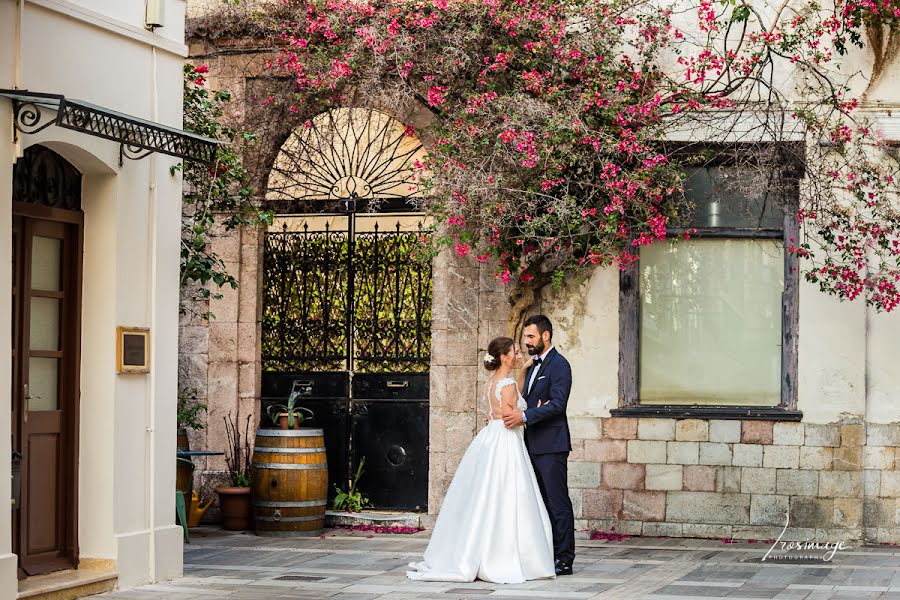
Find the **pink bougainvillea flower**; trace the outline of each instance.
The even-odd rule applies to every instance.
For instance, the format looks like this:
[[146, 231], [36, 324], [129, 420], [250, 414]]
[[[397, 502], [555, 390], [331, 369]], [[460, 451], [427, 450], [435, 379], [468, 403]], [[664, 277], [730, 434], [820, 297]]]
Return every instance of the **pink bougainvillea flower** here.
[[427, 101], [430, 106], [434, 107], [438, 107], [445, 103], [444, 93], [447, 87], [443, 86], [433, 86], [428, 90], [427, 97]]

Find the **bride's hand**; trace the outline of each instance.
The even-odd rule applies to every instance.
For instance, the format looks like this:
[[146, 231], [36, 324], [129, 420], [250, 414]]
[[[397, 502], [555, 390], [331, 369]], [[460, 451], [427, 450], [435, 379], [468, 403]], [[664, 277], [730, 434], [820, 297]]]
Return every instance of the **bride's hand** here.
[[516, 352], [516, 357], [515, 368], [520, 369], [528, 367], [533, 359], [530, 354], [528, 360], [525, 360], [520, 350], [517, 347]]

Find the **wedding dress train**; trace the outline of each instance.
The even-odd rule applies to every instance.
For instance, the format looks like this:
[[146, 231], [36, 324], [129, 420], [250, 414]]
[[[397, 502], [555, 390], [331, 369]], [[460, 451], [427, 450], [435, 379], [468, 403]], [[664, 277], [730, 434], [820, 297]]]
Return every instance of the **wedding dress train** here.
[[[479, 579], [495, 583], [520, 583], [528, 580], [555, 577], [551, 526], [524, 441], [523, 427], [507, 429], [502, 420], [493, 416], [492, 402], [487, 402], [491, 421], [479, 432], [466, 451], [447, 491], [422, 562], [409, 564], [415, 570], [406, 572], [410, 579], [428, 581], [469, 582]], [[501, 387], [515, 384], [514, 380], [506, 378], [497, 383], [495, 393], [499, 401]], [[519, 393], [517, 406], [523, 410], [527, 405]]]

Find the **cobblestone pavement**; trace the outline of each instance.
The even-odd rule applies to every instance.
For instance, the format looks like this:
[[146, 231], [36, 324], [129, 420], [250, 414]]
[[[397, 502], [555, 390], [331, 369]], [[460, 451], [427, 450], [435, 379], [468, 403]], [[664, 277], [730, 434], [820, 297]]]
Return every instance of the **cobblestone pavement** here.
[[725, 543], [721, 540], [661, 538], [631, 538], [615, 541], [578, 541], [574, 575], [552, 580], [533, 581], [518, 585], [429, 583], [408, 581], [404, 575], [408, 561], [419, 560], [428, 540], [426, 532], [413, 535], [378, 535], [330, 529], [324, 538], [266, 538], [202, 528], [192, 531], [191, 543], [185, 546], [185, 576], [179, 580], [101, 595], [96, 598], [139, 600], [185, 600], [223, 598], [230, 600], [333, 599], [344, 600], [470, 599], [488, 596], [509, 599], [636, 599], [669, 600], [691, 598], [740, 600], [745, 599], [817, 600], [822, 599], [900, 599], [900, 549], [884, 546], [847, 548], [836, 553], [832, 561], [761, 561], [771, 545], [763, 543]]

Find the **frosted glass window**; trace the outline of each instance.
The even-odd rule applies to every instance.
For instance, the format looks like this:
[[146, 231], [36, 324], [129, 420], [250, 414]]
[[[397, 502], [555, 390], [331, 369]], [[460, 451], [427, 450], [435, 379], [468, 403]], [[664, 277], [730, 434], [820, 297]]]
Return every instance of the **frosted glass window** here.
[[60, 309], [60, 300], [51, 298], [31, 297], [30, 324], [30, 350], [59, 351]]
[[31, 357], [28, 364], [29, 368], [29, 395], [32, 397], [29, 402], [29, 411], [45, 411], [58, 410], [58, 387], [59, 359], [53, 358], [41, 358]]
[[58, 239], [34, 236], [32, 246], [31, 288], [35, 290], [54, 291], [61, 291], [61, 248], [62, 242]]
[[782, 294], [784, 287], [784, 252], [781, 240], [720, 238], [669, 241], [642, 248], [640, 258], [640, 328], [639, 399], [642, 404], [671, 404], [777, 406], [780, 400], [782, 324]]

